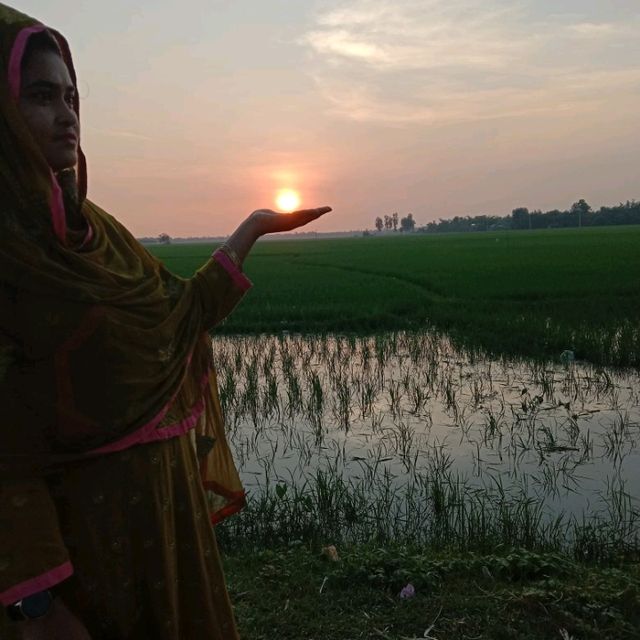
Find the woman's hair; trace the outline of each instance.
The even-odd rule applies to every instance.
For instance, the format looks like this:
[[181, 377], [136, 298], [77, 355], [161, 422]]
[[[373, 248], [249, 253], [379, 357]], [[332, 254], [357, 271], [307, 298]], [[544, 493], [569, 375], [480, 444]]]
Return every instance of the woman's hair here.
[[21, 64], [22, 73], [31, 60], [35, 53], [43, 51], [51, 51], [59, 55], [62, 55], [60, 49], [54, 37], [50, 32], [45, 30], [37, 33], [30, 36], [27, 42]]

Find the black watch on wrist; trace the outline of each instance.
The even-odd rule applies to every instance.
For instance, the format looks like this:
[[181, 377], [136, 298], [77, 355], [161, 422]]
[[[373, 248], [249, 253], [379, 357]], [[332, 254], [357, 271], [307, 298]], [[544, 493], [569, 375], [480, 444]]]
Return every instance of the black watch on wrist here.
[[6, 607], [7, 614], [10, 619], [14, 621], [24, 621], [33, 620], [44, 617], [50, 611], [54, 596], [51, 590], [44, 590], [27, 596], [13, 604]]

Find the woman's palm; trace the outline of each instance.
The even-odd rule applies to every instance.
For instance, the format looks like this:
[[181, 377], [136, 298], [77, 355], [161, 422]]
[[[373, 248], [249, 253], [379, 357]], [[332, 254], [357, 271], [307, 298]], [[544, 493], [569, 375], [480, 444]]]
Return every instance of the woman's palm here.
[[321, 208], [299, 210], [288, 213], [281, 213], [267, 209], [262, 209], [254, 211], [252, 215], [259, 221], [260, 227], [264, 229], [264, 233], [275, 233], [289, 231], [301, 227], [331, 211], [331, 207], [326, 206]]

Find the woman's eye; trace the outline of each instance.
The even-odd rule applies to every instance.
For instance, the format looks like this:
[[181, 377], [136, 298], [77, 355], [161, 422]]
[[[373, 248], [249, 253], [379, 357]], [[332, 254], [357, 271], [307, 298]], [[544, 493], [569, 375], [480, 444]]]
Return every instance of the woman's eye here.
[[71, 107], [74, 107], [74, 95], [68, 95], [66, 99], [67, 104]]
[[45, 103], [51, 100], [51, 93], [49, 92], [43, 91], [41, 92], [37, 92], [34, 96], [35, 100], [39, 103]]

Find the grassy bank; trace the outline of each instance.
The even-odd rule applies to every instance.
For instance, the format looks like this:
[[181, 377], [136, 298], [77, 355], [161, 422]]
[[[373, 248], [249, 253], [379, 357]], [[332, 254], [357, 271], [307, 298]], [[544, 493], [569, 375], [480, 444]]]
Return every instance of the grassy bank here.
[[374, 477], [374, 486], [346, 484], [342, 479], [318, 472], [314, 483], [301, 490], [276, 484], [274, 490], [266, 489], [249, 497], [245, 510], [218, 526], [218, 538], [227, 548], [234, 549], [286, 544], [292, 540], [307, 544], [317, 544], [329, 538], [338, 544], [355, 545], [373, 542], [383, 547], [396, 544], [418, 544], [434, 548], [449, 548], [458, 553], [487, 553], [498, 546], [525, 548], [534, 553], [555, 553], [576, 561], [623, 562], [640, 562], [638, 515], [630, 496], [619, 491], [611, 494], [612, 503], [608, 514], [586, 514], [581, 518], [564, 517], [563, 513], [551, 518], [545, 511], [541, 502], [525, 495], [505, 495], [496, 490], [448, 485], [442, 474], [430, 479], [427, 473], [422, 474], [421, 487], [412, 485], [395, 489], [389, 481], [383, 488], [379, 479]]
[[[468, 347], [478, 346], [493, 353], [555, 358], [565, 349], [576, 351], [577, 358], [603, 364], [634, 366], [640, 362], [640, 331], [637, 324], [640, 307], [640, 227], [614, 227], [606, 228], [397, 237], [258, 242], [244, 268], [256, 286], [220, 330], [229, 333], [270, 333], [284, 330], [308, 332], [372, 332], [435, 325]], [[149, 247], [174, 273], [187, 277], [205, 262], [214, 247], [210, 245], [175, 245]]]
[[[505, 549], [485, 554], [464, 554], [396, 547], [379, 548], [364, 546], [337, 549], [338, 561], [329, 560], [317, 549], [296, 546], [283, 549], [223, 553], [228, 582], [242, 638], [246, 640], [270, 640], [277, 638], [296, 640], [417, 639], [566, 640], [613, 640], [638, 639], [640, 632], [640, 572], [637, 566], [591, 566], [570, 561], [560, 555]], [[413, 597], [401, 598], [400, 593], [410, 583], [416, 591]]]

